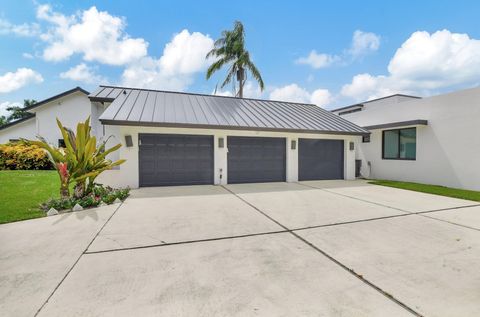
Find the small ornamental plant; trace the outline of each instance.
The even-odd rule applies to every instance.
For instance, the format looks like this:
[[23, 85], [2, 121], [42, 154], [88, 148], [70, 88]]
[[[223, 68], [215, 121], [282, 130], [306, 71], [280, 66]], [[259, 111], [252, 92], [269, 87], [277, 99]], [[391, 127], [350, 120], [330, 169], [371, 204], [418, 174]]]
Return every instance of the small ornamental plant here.
[[[103, 172], [119, 165], [123, 164], [125, 160], [110, 161], [106, 156], [122, 147], [120, 143], [107, 149], [106, 144], [108, 140], [103, 141], [98, 144], [95, 136], [91, 136], [90, 117], [84, 122], [77, 123], [76, 133], [69, 129], [63, 126], [61, 122], [57, 119], [57, 124], [62, 134], [65, 144], [65, 148], [58, 148], [51, 145], [42, 137], [38, 137], [40, 141], [27, 141], [44, 150], [59, 175], [60, 183], [60, 199], [52, 199], [40, 205], [45, 212], [51, 208], [58, 210], [66, 210], [71, 209], [77, 204], [84, 208], [95, 207], [102, 203], [111, 204], [117, 199], [122, 201], [128, 197], [129, 193], [129, 188], [119, 189], [104, 186], [95, 182], [96, 178]], [[69, 192], [73, 186], [73, 193]]]

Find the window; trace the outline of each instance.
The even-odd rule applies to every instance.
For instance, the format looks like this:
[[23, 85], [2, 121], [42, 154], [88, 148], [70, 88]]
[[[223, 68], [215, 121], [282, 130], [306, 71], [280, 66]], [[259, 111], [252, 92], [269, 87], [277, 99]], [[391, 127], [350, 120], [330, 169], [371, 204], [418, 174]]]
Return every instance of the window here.
[[362, 143], [370, 143], [370, 135], [365, 135], [363, 136], [362, 137]]
[[383, 149], [382, 158], [385, 159], [410, 160], [416, 160], [416, 128], [407, 128], [405, 129], [387, 130], [383, 131]]
[[58, 139], [58, 147], [61, 148], [66, 148], [65, 142], [64, 139]]

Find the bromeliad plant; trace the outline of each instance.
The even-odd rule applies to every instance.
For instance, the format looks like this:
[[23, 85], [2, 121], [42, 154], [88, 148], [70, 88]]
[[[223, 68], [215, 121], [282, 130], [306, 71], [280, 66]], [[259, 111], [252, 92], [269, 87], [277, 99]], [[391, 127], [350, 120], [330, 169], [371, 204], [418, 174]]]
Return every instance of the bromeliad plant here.
[[118, 160], [114, 162], [106, 158], [107, 155], [119, 149], [122, 144], [118, 144], [106, 150], [106, 139], [98, 147], [96, 137], [91, 135], [90, 117], [84, 122], [78, 123], [76, 133], [62, 125], [57, 118], [57, 124], [61, 132], [65, 142], [65, 149], [53, 147], [43, 138], [39, 137], [39, 141], [32, 141], [31, 143], [39, 146], [47, 151], [52, 162], [58, 172], [61, 181], [60, 194], [63, 200], [70, 197], [70, 185], [75, 182], [74, 191], [74, 198], [81, 198], [92, 192], [95, 184], [95, 180], [103, 171], [108, 170], [125, 162], [125, 160]]

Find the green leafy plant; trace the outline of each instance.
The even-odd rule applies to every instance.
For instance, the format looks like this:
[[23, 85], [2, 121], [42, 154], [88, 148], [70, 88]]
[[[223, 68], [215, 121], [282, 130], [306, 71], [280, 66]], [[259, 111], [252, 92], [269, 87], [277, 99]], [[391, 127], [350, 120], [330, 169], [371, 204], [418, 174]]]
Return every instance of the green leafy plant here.
[[[216, 72], [220, 70], [223, 66], [228, 65], [228, 73], [221, 86], [223, 88], [229, 83], [233, 83], [236, 96], [242, 98], [245, 83], [247, 79], [247, 72], [249, 72], [258, 83], [261, 90], [264, 91], [264, 83], [261, 75], [255, 64], [251, 61], [249, 53], [245, 48], [245, 33], [243, 25], [240, 21], [235, 21], [233, 30], [226, 30], [222, 32], [222, 36], [214, 42], [214, 48], [207, 54], [206, 58], [215, 58], [213, 63], [209, 67], [206, 74], [206, 78], [207, 80]], [[238, 82], [238, 91], [236, 91], [236, 82]]]
[[106, 158], [107, 155], [119, 149], [122, 144], [118, 144], [106, 150], [106, 140], [97, 145], [96, 137], [91, 135], [90, 118], [87, 118], [85, 122], [78, 123], [76, 133], [69, 129], [63, 126], [61, 122], [57, 119], [57, 124], [61, 132], [65, 142], [65, 148], [57, 148], [52, 146], [43, 138], [39, 136], [39, 141], [31, 141], [32, 143], [44, 149], [48, 152], [51, 161], [58, 172], [61, 181], [60, 194], [63, 199], [70, 197], [69, 185], [75, 182], [74, 191], [74, 198], [81, 198], [90, 193], [93, 189], [96, 179], [103, 171], [108, 170], [125, 162], [125, 160], [118, 160], [114, 162]]

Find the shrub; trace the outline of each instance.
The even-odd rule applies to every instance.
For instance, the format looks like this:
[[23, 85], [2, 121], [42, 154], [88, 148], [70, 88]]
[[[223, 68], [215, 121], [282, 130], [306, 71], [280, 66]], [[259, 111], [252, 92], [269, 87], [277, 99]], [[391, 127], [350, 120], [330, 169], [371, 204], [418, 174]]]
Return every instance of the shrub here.
[[48, 211], [50, 208], [54, 208], [58, 210], [67, 210], [78, 204], [84, 208], [89, 208], [96, 207], [102, 202], [108, 204], [112, 204], [117, 198], [123, 201], [129, 196], [130, 189], [128, 188], [115, 189], [107, 186], [107, 187], [101, 186], [103, 185], [96, 184], [93, 188], [91, 193], [81, 198], [74, 198], [76, 197], [67, 198], [51, 199], [44, 203], [40, 206], [44, 211]]
[[46, 170], [53, 169], [53, 166], [46, 152], [38, 146], [25, 141], [18, 142], [13, 142], [0, 145], [0, 170]]

